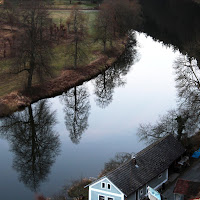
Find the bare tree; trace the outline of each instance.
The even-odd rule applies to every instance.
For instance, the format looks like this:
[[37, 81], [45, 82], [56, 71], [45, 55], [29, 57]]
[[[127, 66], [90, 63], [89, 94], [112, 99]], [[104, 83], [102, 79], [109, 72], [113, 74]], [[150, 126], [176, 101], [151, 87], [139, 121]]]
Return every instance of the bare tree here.
[[102, 4], [102, 7], [101, 5], [100, 10], [97, 17], [96, 16], [95, 29], [95, 41], [101, 41], [103, 45], [103, 49], [104, 53], [106, 51], [107, 43], [107, 42], [111, 42], [109, 43], [112, 44], [113, 34], [114, 33], [113, 30], [114, 27], [112, 17], [113, 19], [113, 15], [111, 13], [112, 9], [110, 8], [110, 4]]
[[2, 17], [5, 23], [10, 26], [10, 29], [12, 33], [13, 31], [13, 26], [14, 26], [18, 25], [19, 21], [19, 14], [20, 12], [18, 7], [17, 6], [13, 6], [12, 3], [11, 3], [7, 1], [6, 1], [3, 7], [3, 15]]
[[199, 97], [200, 89], [200, 68], [197, 64], [197, 61], [194, 59], [184, 55], [179, 57], [176, 59], [174, 67], [176, 74], [176, 86], [178, 90], [178, 94], [181, 99], [184, 99], [184, 101], [196, 102], [200, 102], [200, 95]]
[[179, 108], [176, 110], [172, 110], [168, 111], [165, 115], [159, 117], [159, 119], [153, 125], [151, 124], [140, 124], [139, 128], [137, 133], [140, 139], [145, 141], [148, 143], [152, 143], [161, 138], [167, 136], [167, 135], [172, 134], [179, 140], [183, 140], [189, 138], [190, 136], [195, 134], [198, 129], [198, 125], [195, 121], [196, 116], [193, 115], [193, 110], [192, 113], [190, 109], [187, 109]]
[[92, 180], [84, 178], [82, 178], [77, 180], [72, 181], [72, 185], [70, 187], [67, 192], [68, 192], [69, 197], [74, 198], [78, 199], [76, 200], [81, 200], [88, 199], [88, 188], [85, 188], [83, 187], [91, 183], [92, 181]]
[[70, 16], [71, 22], [73, 29], [73, 37], [71, 42], [67, 47], [67, 54], [66, 56], [70, 58], [73, 57], [73, 65], [75, 69], [82, 60], [82, 62], [87, 59], [87, 55], [85, 51], [86, 50], [85, 46], [87, 45], [84, 41], [85, 37], [87, 33], [87, 19], [84, 14], [80, 11], [78, 10], [77, 6], [74, 6]]
[[63, 95], [63, 99], [62, 99], [65, 104], [65, 122], [66, 126], [69, 131], [70, 135], [69, 136], [72, 142], [76, 144], [78, 144], [84, 131], [86, 130], [88, 126], [88, 122], [89, 112], [90, 106], [88, 98], [88, 94], [87, 89], [83, 86], [79, 86], [73, 88], [64, 94]]
[[111, 74], [109, 73], [111, 68], [101, 74], [96, 78], [95, 79], [95, 93], [96, 97], [95, 100], [98, 106], [102, 107], [100, 108], [104, 108], [106, 107], [112, 102], [114, 89], [115, 85], [113, 81], [112, 77], [110, 77]]
[[98, 106], [102, 108], [104, 108], [109, 105], [112, 101], [114, 91], [115, 87], [119, 87], [125, 85], [126, 82], [125, 79], [126, 74], [129, 72], [130, 68], [133, 63], [138, 61], [138, 57], [137, 52], [135, 48], [136, 42], [134, 33], [129, 36], [129, 41], [124, 52], [115, 64], [96, 78], [94, 82], [95, 92], [96, 97], [95, 100]]
[[104, 52], [106, 51], [107, 43], [109, 42], [112, 47], [112, 43], [113, 39], [119, 36], [123, 36], [129, 32], [132, 29], [136, 28], [141, 24], [142, 20], [141, 13], [141, 9], [139, 3], [135, 0], [131, 1], [127, 0], [106, 0], [101, 4], [99, 13], [96, 19], [95, 26], [95, 41], [100, 40], [103, 44], [103, 48]]
[[176, 86], [178, 90], [179, 103], [179, 107], [175, 110], [171, 110], [166, 114], [160, 117], [158, 121], [154, 125], [148, 124], [141, 124], [138, 130], [138, 135], [141, 140], [145, 140], [148, 142], [152, 142], [169, 134], [173, 134], [180, 140], [187, 138], [194, 134], [200, 130], [200, 73], [200, 69], [198, 65], [196, 60], [185, 55], [181, 55], [176, 59], [174, 67], [176, 75]]
[[49, 107], [47, 101], [41, 101], [34, 106], [30, 105], [25, 111], [15, 113], [8, 117], [2, 118], [0, 126], [0, 135], [8, 140], [11, 146], [11, 151], [14, 152], [13, 168], [19, 173], [19, 180], [21, 181], [28, 187], [33, 191], [37, 191], [39, 188], [41, 182], [45, 181], [52, 165], [55, 161], [56, 157], [60, 151], [60, 143], [58, 135], [53, 131], [53, 127], [56, 122], [55, 116], [55, 112], [50, 112]]
[[138, 27], [142, 22], [142, 16], [141, 7], [137, 0], [106, 0], [106, 4], [107, 3], [112, 5], [113, 20], [114, 20], [113, 24], [116, 24], [116, 31], [121, 35], [127, 34], [127, 32]]
[[200, 67], [199, 67], [196, 59], [188, 57], [189, 56], [183, 55], [179, 56], [175, 62], [174, 68], [176, 73], [176, 86], [178, 90], [178, 94], [180, 106], [181, 109], [187, 109], [189, 112], [190, 125], [191, 127], [196, 126], [196, 127], [200, 126]]
[[18, 49], [17, 54], [12, 66], [12, 72], [16, 73], [20, 73], [24, 71], [28, 73], [27, 83], [27, 87], [29, 90], [32, 86], [32, 82], [34, 74], [36, 74], [40, 81], [43, 81], [45, 76], [52, 75], [52, 71], [50, 66], [51, 54], [51, 43], [48, 36], [49, 32], [48, 30], [50, 22], [46, 4], [45, 1], [39, 0], [31, 0], [25, 2], [20, 12], [20, 20], [21, 18], [19, 29], [20, 27], [21, 32], [20, 36], [17, 38], [19, 42], [18, 43]]
[[107, 173], [115, 169], [120, 166], [120, 165], [124, 163], [130, 159], [131, 159], [131, 156], [132, 154], [124, 152], [119, 152], [121, 153], [116, 153], [115, 157], [111, 159], [106, 163], [104, 164], [104, 168], [99, 175], [99, 177], [101, 177], [105, 175]]

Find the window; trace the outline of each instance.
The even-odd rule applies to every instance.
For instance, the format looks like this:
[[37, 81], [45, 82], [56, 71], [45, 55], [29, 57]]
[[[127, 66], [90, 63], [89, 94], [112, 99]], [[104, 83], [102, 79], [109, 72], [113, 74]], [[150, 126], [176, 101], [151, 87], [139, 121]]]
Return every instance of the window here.
[[105, 184], [106, 183], [102, 182], [102, 188], [105, 188]]
[[105, 200], [105, 196], [99, 195], [99, 200]]
[[113, 200], [113, 198], [109, 197], [108, 196], [108, 200]]
[[107, 188], [110, 189], [111, 189], [111, 185], [109, 184], [107, 184]]
[[161, 174], [158, 176], [159, 180], [162, 176], [162, 174]]
[[143, 189], [140, 190], [140, 195], [143, 195]]

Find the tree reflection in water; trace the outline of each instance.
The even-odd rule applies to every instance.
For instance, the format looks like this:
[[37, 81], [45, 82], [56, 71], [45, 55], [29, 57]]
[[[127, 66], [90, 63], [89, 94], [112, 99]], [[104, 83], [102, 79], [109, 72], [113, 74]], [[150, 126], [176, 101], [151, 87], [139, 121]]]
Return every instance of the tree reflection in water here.
[[90, 107], [89, 100], [89, 95], [87, 90], [85, 86], [81, 85], [82, 86], [77, 86], [64, 93], [61, 98], [65, 105], [64, 111], [65, 113], [65, 121], [66, 127], [70, 134], [69, 136], [72, 142], [76, 144], [78, 144], [84, 131], [88, 128], [88, 120]]
[[19, 174], [19, 180], [21, 181], [28, 187], [35, 192], [39, 189], [40, 183], [45, 181], [52, 165], [55, 161], [56, 157], [59, 153], [60, 149], [60, 143], [58, 135], [53, 131], [53, 127], [56, 123], [55, 116], [55, 112], [51, 112], [47, 101], [42, 100], [34, 106], [30, 105], [25, 111], [15, 113], [8, 117], [3, 118], [1, 121], [0, 131], [0, 135], [5, 138], [10, 142], [11, 146], [10, 150], [14, 153], [13, 167]]
[[124, 76], [129, 72], [131, 65], [133, 65], [137, 60], [138, 62], [138, 56], [135, 48], [136, 44], [135, 35], [134, 33], [131, 33], [129, 37], [129, 42], [124, 53], [117, 62], [111, 67], [107, 70], [105, 71], [96, 78], [94, 82], [95, 92], [96, 97], [95, 101], [99, 107], [104, 108], [108, 106], [112, 101], [113, 98], [114, 88], [117, 87], [123, 86], [126, 82], [125, 83]]
[[165, 115], [161, 116], [157, 122], [154, 125], [150, 124], [141, 124], [138, 130], [138, 135], [140, 139], [150, 143], [169, 134], [173, 134], [180, 140], [188, 140], [188, 138], [196, 133], [200, 130], [200, 67], [199, 67], [196, 59], [188, 57], [187, 55], [181, 55], [175, 60], [174, 67], [176, 75], [176, 84], [179, 100], [179, 104], [177, 109], [169, 111]]
[[200, 66], [198, 66], [197, 60], [193, 58], [183, 55], [179, 57], [176, 59], [174, 67], [176, 75], [176, 88], [177, 86], [180, 108], [181, 109], [187, 110], [188, 114], [188, 121], [190, 122], [188, 126], [189, 126], [191, 131], [188, 133], [193, 132], [193, 133], [197, 130], [199, 130], [200, 122]]

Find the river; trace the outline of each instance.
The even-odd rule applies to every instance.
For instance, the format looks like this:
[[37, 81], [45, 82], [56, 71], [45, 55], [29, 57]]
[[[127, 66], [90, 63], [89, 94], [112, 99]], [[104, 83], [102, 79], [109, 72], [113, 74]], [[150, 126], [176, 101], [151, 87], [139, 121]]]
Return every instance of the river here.
[[136, 32], [134, 36], [136, 40], [136, 44], [131, 47], [128, 53], [133, 57], [124, 63], [123, 59], [112, 68], [92, 80], [74, 88], [60, 96], [40, 101], [32, 105], [23, 111], [15, 113], [10, 117], [2, 120], [0, 124], [6, 128], [1, 132], [0, 145], [0, 183], [1, 199], [7, 200], [14, 199], [34, 199], [36, 192], [46, 196], [50, 196], [59, 191], [63, 185], [69, 184], [74, 180], [83, 177], [97, 177], [100, 172], [103, 168], [105, 162], [114, 157], [117, 152], [123, 152], [136, 153], [142, 149], [147, 145], [144, 141], [140, 141], [137, 132], [140, 123], [155, 123], [159, 115], [165, 114], [168, 109], [176, 108], [176, 93], [173, 68], [174, 62], [181, 53], [172, 47], [166, 46], [161, 42], [157, 42], [145, 34]]

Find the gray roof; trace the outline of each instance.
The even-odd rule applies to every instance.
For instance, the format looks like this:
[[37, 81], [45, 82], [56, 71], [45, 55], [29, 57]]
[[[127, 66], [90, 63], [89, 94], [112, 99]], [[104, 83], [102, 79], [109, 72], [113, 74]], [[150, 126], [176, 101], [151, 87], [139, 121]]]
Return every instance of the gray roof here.
[[135, 155], [136, 160], [138, 167], [135, 166], [132, 159], [122, 165], [116, 169], [107, 174], [106, 177], [112, 182], [127, 196], [128, 196], [145, 184], [157, 176], [165, 170], [177, 159], [182, 155], [185, 151], [184, 147], [171, 134], [159, 140], [141, 151]]

